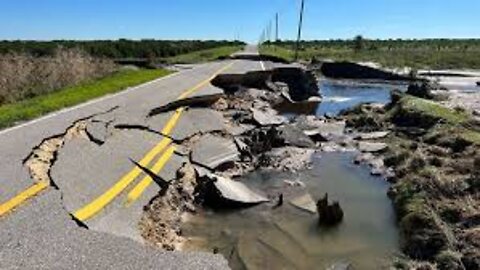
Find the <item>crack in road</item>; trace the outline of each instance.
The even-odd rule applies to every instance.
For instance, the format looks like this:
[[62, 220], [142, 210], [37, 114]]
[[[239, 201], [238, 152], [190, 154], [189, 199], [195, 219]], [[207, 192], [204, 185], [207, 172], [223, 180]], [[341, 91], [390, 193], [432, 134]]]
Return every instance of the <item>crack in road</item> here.
[[[63, 194], [60, 189], [51, 176], [51, 169], [57, 160], [59, 152], [65, 144], [68, 141], [76, 139], [84, 139], [96, 144], [99, 145], [95, 140], [93, 140], [86, 130], [88, 121], [95, 117], [108, 114], [118, 109], [120, 107], [116, 106], [104, 112], [94, 114], [78, 120], [68, 127], [64, 133], [51, 136], [42, 140], [42, 141], [38, 146], [34, 147], [32, 151], [23, 161], [23, 165], [27, 168], [32, 179], [37, 183], [49, 183], [49, 185], [60, 191], [61, 196], [61, 200], [63, 203]], [[77, 219], [64, 207], [62, 203], [62, 206], [76, 224], [83, 228], [88, 228], [85, 224]]]

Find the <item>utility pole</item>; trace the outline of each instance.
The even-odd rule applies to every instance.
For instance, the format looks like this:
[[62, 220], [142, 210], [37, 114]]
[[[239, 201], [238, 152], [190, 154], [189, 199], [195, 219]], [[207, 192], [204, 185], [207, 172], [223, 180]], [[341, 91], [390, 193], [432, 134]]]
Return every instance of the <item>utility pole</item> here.
[[279, 40], [279, 15], [277, 11], [276, 16], [276, 27], [275, 38], [275, 42]]
[[295, 55], [295, 61], [299, 60], [298, 59], [298, 55], [299, 53], [301, 36], [303, 20], [304, 6], [305, 1], [303, 0], [302, 0], [301, 4], [300, 15], [298, 31], [296, 46]]

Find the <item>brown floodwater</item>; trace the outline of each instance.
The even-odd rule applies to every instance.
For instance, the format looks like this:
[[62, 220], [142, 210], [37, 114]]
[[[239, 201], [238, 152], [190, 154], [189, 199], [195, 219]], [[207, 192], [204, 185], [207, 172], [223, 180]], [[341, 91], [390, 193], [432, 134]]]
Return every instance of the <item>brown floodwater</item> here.
[[[356, 269], [382, 269], [387, 267], [391, 257], [398, 252], [398, 235], [393, 207], [386, 194], [388, 185], [383, 179], [371, 176], [368, 168], [354, 165], [352, 161], [354, 153], [322, 153], [314, 158], [312, 169], [294, 173], [263, 171], [255, 172], [240, 179], [249, 186], [272, 197], [272, 202], [244, 209], [224, 210], [203, 209], [197, 214], [190, 217], [183, 227], [183, 235], [189, 239], [185, 246], [186, 250], [218, 252], [224, 255], [233, 269], [326, 269], [337, 262], [351, 262]], [[307, 193], [317, 200], [327, 193], [331, 199], [339, 201], [345, 212], [345, 219], [339, 226], [332, 228], [318, 227], [317, 216], [296, 208], [289, 203], [291, 199]], [[284, 205], [275, 209], [275, 198], [282, 192], [284, 195]], [[306, 186], [287, 186], [284, 180], [301, 180]]]

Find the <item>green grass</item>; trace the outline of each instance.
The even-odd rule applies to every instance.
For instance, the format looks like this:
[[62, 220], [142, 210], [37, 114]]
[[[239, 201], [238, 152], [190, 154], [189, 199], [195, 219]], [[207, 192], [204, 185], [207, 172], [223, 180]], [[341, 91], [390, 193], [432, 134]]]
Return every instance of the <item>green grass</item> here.
[[471, 130], [466, 130], [461, 133], [461, 137], [466, 140], [476, 145], [480, 145], [480, 132], [475, 131]]
[[464, 112], [461, 112], [450, 109], [432, 101], [407, 95], [401, 101], [403, 109], [409, 111], [423, 114], [434, 118], [447, 120], [446, 121], [451, 124], [463, 124], [470, 120], [470, 118], [468, 114]]
[[294, 51], [280, 46], [272, 46], [274, 45], [267, 46], [263, 45], [265, 46], [260, 46], [259, 51], [260, 55], [268, 55], [273, 56], [284, 59], [285, 61], [290, 62], [294, 61]]
[[[467, 51], [450, 49], [440, 50], [433, 48], [394, 48], [390, 50], [385, 49], [367, 50], [356, 51], [347, 47], [341, 47], [303, 46], [299, 53], [299, 59], [309, 61], [314, 57], [318, 59], [328, 59], [338, 61], [365, 62], [375, 62], [385, 67], [396, 68], [409, 67], [419, 69], [450, 69], [463, 68], [480, 69], [480, 49], [471, 50]], [[263, 45], [260, 49], [260, 53], [266, 55], [270, 55], [283, 58], [287, 60], [292, 61], [294, 57], [294, 52], [293, 48], [288, 46], [268, 45]]]
[[242, 49], [242, 46], [226, 46], [210, 49], [193, 52], [163, 59], [166, 62], [170, 64], [191, 64], [211, 61], [216, 60], [223, 57], [227, 57], [236, 52]]
[[96, 98], [109, 94], [118, 92], [127, 88], [141, 84], [169, 74], [172, 72], [158, 68], [157, 70], [149, 70], [121, 71], [104, 78], [75, 86], [66, 88], [44, 95], [21, 101], [16, 103], [0, 106], [0, 128], [4, 128], [12, 126], [19, 122], [33, 119], [54, 111], [79, 104], [87, 101]]

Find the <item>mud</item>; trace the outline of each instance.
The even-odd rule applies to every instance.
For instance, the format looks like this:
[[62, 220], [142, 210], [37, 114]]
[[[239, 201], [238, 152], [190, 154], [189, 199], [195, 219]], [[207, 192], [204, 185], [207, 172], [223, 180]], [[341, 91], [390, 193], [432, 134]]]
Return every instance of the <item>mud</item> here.
[[177, 250], [181, 248], [184, 240], [181, 234], [181, 230], [182, 216], [186, 213], [195, 211], [195, 193], [198, 185], [195, 170], [191, 164], [187, 163], [177, 172], [177, 179], [165, 189], [155, 198], [153, 198], [151, 204], [145, 207], [145, 214], [140, 221], [139, 226], [142, 236], [150, 243], [166, 250]]

